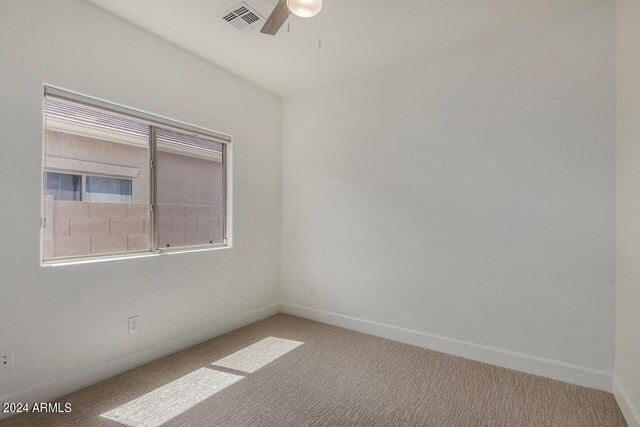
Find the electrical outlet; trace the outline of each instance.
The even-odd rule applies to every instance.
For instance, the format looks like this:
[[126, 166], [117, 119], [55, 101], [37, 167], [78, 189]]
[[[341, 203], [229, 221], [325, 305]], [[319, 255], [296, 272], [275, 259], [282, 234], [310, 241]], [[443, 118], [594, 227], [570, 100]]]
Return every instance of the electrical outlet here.
[[9, 350], [0, 351], [0, 371], [2, 370], [9, 369], [13, 368], [13, 349], [9, 349]]
[[140, 324], [139, 326], [140, 316], [138, 315], [136, 316], [130, 317], [128, 320], [128, 330], [129, 334], [137, 333], [139, 330]]

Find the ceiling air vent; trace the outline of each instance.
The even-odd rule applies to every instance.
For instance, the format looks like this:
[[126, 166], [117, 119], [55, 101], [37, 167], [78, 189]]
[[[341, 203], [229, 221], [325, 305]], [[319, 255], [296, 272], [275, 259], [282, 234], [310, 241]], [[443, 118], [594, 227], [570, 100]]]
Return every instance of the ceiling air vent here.
[[222, 19], [240, 30], [245, 30], [249, 29], [260, 30], [266, 19], [245, 2], [241, 2], [241, 3], [221, 14]]

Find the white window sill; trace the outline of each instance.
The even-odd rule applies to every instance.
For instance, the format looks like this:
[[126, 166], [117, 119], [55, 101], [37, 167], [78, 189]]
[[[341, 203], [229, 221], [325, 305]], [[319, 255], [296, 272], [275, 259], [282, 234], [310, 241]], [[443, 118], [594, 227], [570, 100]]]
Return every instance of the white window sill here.
[[197, 247], [172, 248], [168, 249], [164, 248], [156, 252], [151, 252], [124, 254], [117, 254], [82, 258], [62, 259], [54, 259], [41, 261], [41, 267], [55, 267], [75, 265], [124, 260], [128, 260], [142, 258], [155, 257], [167, 255], [184, 254], [189, 253], [214, 251], [224, 249], [229, 249], [233, 246], [229, 244], [220, 244], [220, 245]]

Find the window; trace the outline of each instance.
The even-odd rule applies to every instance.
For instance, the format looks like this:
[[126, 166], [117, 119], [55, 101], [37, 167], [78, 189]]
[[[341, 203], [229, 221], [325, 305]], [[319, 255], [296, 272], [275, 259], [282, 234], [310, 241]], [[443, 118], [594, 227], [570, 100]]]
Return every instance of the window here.
[[222, 239], [222, 224], [224, 220], [223, 199], [223, 184], [224, 180], [222, 160], [222, 144], [197, 136], [160, 128], [157, 131], [156, 171], [157, 231], [157, 242], [160, 247], [182, 247], [192, 245], [220, 243]]
[[52, 172], [45, 172], [45, 195], [53, 196], [53, 200], [67, 200], [78, 201], [82, 200], [82, 176], [78, 175]]
[[68, 173], [49, 172], [45, 172], [45, 195], [53, 196], [53, 200], [67, 200], [118, 203], [132, 203], [132, 179], [126, 179], [87, 175], [80, 175]]
[[231, 137], [53, 88], [46, 87], [44, 103], [43, 196], [42, 262], [56, 262], [84, 258], [203, 248], [228, 245], [227, 232], [227, 174], [226, 161]]
[[132, 203], [132, 179], [127, 179], [89, 175], [85, 177], [86, 187], [86, 194], [84, 200], [91, 202], [126, 203]]

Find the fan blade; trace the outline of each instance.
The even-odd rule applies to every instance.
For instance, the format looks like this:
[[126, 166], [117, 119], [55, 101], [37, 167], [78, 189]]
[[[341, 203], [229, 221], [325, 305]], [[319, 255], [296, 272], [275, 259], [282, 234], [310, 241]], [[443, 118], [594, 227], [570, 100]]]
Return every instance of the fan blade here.
[[261, 33], [272, 35], [276, 34], [288, 17], [290, 12], [289, 11], [287, 3], [287, 0], [279, 0], [266, 22], [262, 28]]

